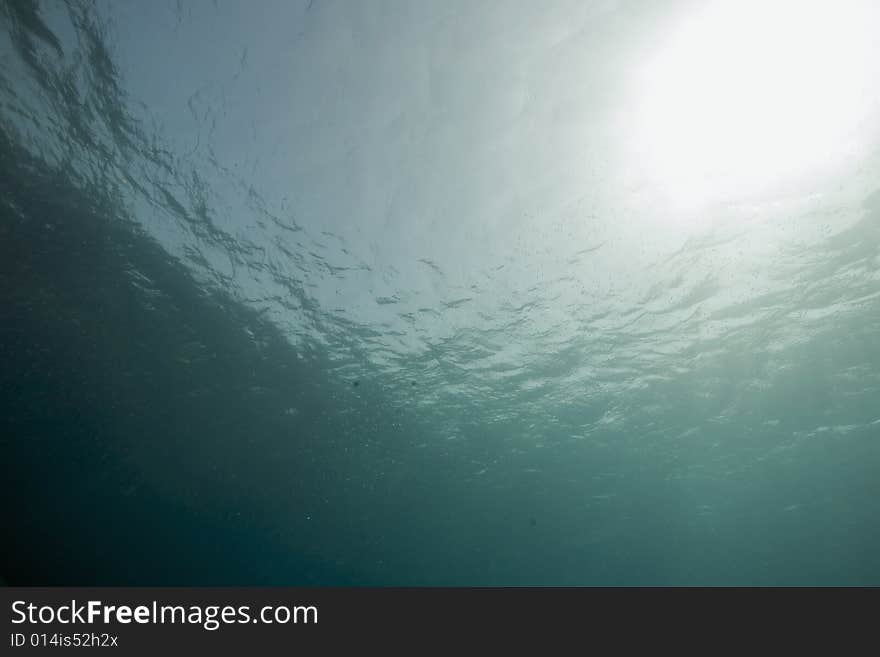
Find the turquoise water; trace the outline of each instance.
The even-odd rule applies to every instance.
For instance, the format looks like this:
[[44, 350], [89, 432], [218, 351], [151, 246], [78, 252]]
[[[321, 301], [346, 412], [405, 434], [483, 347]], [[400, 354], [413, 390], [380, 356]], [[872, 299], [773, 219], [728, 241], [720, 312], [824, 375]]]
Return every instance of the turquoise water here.
[[630, 74], [685, 4], [569, 3], [355, 3], [314, 1], [299, 3], [171, 3], [3, 2], [0, 14], [0, 387], [4, 514], [3, 579], [12, 584], [604, 585], [880, 585], [880, 182], [877, 91], [863, 94], [866, 118], [852, 129], [853, 146], [828, 170], [681, 205], [629, 156]]

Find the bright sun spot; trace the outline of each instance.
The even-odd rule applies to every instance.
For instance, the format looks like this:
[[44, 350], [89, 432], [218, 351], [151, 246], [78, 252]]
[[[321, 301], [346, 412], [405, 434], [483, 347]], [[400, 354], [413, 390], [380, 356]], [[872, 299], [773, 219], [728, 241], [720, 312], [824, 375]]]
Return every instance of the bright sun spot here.
[[702, 9], [685, 17], [669, 34], [664, 46], [652, 56], [638, 78], [634, 132], [635, 156], [645, 174], [678, 209], [696, 208], [713, 201], [744, 198], [792, 183], [840, 163], [870, 114], [877, 70], [874, 64], [880, 2], [840, 0], [732, 0], [701, 5]]

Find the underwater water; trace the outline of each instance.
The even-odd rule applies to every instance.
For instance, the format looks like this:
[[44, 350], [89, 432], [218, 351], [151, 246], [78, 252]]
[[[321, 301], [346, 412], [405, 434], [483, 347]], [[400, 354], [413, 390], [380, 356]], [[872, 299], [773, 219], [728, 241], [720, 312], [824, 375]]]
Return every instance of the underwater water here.
[[877, 89], [861, 94], [867, 110], [835, 168], [783, 184], [710, 191], [692, 204], [671, 202], [625, 146], [632, 131], [628, 77], [685, 3], [571, 2], [112, 2], [5, 0], [0, 4], [0, 429], [4, 461], [2, 579], [11, 584], [553, 585], [880, 585], [880, 115]]

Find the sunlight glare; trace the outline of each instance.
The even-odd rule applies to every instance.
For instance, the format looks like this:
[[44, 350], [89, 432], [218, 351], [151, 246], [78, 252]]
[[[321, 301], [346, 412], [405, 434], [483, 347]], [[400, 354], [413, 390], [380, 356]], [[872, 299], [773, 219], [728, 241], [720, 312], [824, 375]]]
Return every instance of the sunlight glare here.
[[714, 201], [742, 198], [767, 191], [833, 165], [844, 156], [847, 144], [867, 116], [872, 72], [869, 63], [877, 10], [872, 2], [794, 0], [712, 2], [704, 11], [687, 16], [671, 34], [664, 48], [641, 71], [635, 130], [636, 156], [649, 179], [662, 190], [674, 206], [692, 208]]

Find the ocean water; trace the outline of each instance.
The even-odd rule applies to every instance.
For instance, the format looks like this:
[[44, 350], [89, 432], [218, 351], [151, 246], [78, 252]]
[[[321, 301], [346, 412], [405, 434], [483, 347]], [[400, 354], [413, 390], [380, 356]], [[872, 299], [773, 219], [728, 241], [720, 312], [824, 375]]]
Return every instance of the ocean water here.
[[[751, 176], [774, 158], [750, 150], [745, 170], [725, 170], [684, 202], [633, 154], [632, 74], [691, 4], [606, 2], [112, 2], [3, 0], [0, 13], [0, 435], [3, 451], [1, 577], [10, 584], [551, 585], [880, 585], [880, 93], [862, 88], [863, 112], [829, 166], [795, 178]], [[681, 146], [689, 157], [666, 160], [665, 172], [710, 151]], [[796, 135], [800, 144], [821, 130], [812, 123]], [[681, 169], [691, 191], [703, 174]], [[734, 129], [718, 122], [705, 135]]]

